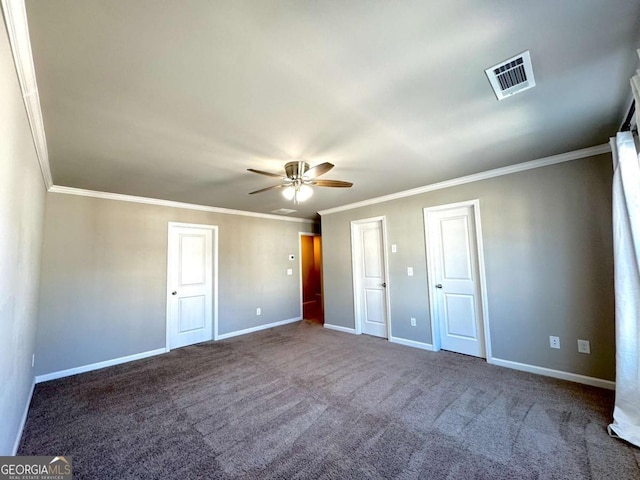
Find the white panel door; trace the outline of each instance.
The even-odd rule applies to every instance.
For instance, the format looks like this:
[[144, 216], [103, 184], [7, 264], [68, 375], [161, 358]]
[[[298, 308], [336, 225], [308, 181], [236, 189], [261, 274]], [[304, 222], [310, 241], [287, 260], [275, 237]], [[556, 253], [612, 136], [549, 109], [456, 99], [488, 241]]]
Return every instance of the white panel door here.
[[441, 349], [485, 358], [485, 351], [481, 299], [479, 285], [476, 232], [472, 207], [465, 206], [444, 210], [427, 212], [428, 239], [431, 249], [430, 259], [433, 263], [431, 272], [430, 285], [434, 290], [432, 297], [435, 302], [436, 323], [438, 321]]
[[384, 255], [384, 243], [382, 219], [369, 222], [354, 224], [353, 238], [354, 242], [354, 270], [356, 290], [356, 322], [358, 322], [361, 333], [387, 338], [386, 265]]
[[187, 226], [169, 225], [168, 278], [168, 345], [170, 349], [206, 341], [212, 339], [213, 273], [213, 229]]

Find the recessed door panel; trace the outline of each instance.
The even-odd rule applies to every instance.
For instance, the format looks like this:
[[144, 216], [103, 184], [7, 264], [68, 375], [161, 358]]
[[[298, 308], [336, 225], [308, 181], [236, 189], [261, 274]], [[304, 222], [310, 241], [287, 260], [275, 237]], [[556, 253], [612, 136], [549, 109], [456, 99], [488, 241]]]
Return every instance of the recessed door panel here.
[[179, 263], [180, 269], [180, 286], [193, 285], [201, 284], [205, 281], [206, 271], [206, 253], [205, 248], [206, 239], [200, 235], [184, 235], [180, 234], [180, 259]]
[[206, 319], [205, 311], [206, 301], [206, 297], [202, 295], [198, 296], [186, 297], [179, 298], [179, 333], [191, 332], [194, 330], [205, 328]]
[[459, 279], [470, 280], [472, 276], [471, 259], [469, 241], [468, 217], [462, 216], [460, 217], [446, 218], [441, 221], [441, 241], [442, 249], [443, 279]]
[[477, 330], [474, 322], [468, 320], [476, 317], [475, 307], [475, 301], [473, 295], [450, 294], [444, 293], [445, 316], [447, 329], [447, 335], [453, 335], [461, 338], [465, 338], [473, 340], [477, 340]]
[[379, 289], [365, 289], [365, 322], [384, 326], [385, 321], [384, 308], [385, 303], [384, 298], [384, 293]]
[[378, 279], [382, 278], [382, 270], [380, 250], [381, 250], [380, 233], [379, 229], [375, 228], [368, 228], [363, 230], [362, 234], [363, 252], [364, 274], [365, 278], [374, 279]]

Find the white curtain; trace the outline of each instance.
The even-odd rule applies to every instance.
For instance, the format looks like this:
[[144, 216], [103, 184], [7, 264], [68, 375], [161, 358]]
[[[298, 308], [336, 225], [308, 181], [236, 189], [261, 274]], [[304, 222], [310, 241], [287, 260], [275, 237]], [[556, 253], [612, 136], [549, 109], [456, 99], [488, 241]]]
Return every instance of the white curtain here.
[[[613, 203], [614, 262], [616, 337], [616, 393], [613, 423], [609, 427], [610, 434], [621, 438], [640, 447], [640, 161], [637, 155], [633, 136], [631, 132], [620, 132], [611, 142], [614, 160]], [[640, 107], [640, 98], [636, 97], [636, 108]]]

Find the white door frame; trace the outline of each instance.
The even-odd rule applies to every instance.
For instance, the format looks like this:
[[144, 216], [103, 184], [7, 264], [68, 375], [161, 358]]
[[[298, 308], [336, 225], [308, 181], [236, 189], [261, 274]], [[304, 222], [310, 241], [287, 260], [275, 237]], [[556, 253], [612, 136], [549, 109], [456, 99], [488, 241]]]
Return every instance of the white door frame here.
[[[304, 318], [303, 305], [304, 301], [303, 292], [302, 263], [302, 237], [305, 236], [317, 237], [321, 237], [321, 233], [299, 232], [298, 253], [299, 274], [300, 280], [300, 318]], [[321, 292], [323, 293], [323, 286], [321, 281]], [[321, 280], [323, 276], [321, 275]]]
[[379, 216], [351, 221], [351, 246], [352, 268], [353, 295], [354, 303], [354, 312], [355, 334], [362, 334], [361, 313], [362, 307], [359, 300], [359, 271], [360, 267], [357, 261], [357, 250], [359, 243], [357, 240], [357, 233], [358, 225], [373, 222], [380, 221], [381, 223], [384, 258], [383, 264], [386, 287], [384, 290], [385, 293], [387, 340], [392, 338], [389, 291], [390, 287], [388, 260], [387, 238], [386, 227], [386, 216]]
[[487, 363], [492, 363], [492, 358], [490, 334], [490, 328], [486, 282], [483, 241], [480, 211], [480, 203], [478, 199], [449, 204], [423, 208], [427, 265], [429, 309], [431, 326], [433, 351], [441, 350], [440, 327], [436, 320], [435, 285], [437, 281], [434, 270], [435, 262], [435, 252], [429, 242], [428, 221], [427, 215], [431, 212], [435, 212], [462, 207], [470, 207], [474, 218], [478, 267], [478, 275], [481, 307], [483, 320], [485, 354]]
[[213, 340], [218, 340], [218, 245], [218, 226], [211, 225], [173, 222], [168, 222], [167, 233], [168, 240], [167, 245], [167, 279], [166, 302], [166, 320], [165, 324], [166, 332], [166, 351], [170, 352], [170, 303], [168, 300], [172, 287], [170, 284], [169, 269], [172, 264], [173, 259], [171, 247], [171, 233], [172, 227], [194, 228], [211, 230], [213, 239], [212, 246], [213, 251], [212, 254], [213, 268], [212, 277], [213, 287], [212, 298], [213, 303], [212, 322], [212, 336]]

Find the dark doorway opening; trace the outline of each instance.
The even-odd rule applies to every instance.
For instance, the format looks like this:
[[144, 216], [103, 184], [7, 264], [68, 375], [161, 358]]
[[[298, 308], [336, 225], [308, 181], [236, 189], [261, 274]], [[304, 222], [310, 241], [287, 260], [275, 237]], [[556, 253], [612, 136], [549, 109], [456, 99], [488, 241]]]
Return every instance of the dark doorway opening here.
[[322, 287], [322, 244], [320, 235], [309, 235], [301, 234], [300, 238], [301, 258], [302, 303], [303, 317], [305, 319], [323, 324], [324, 322]]

